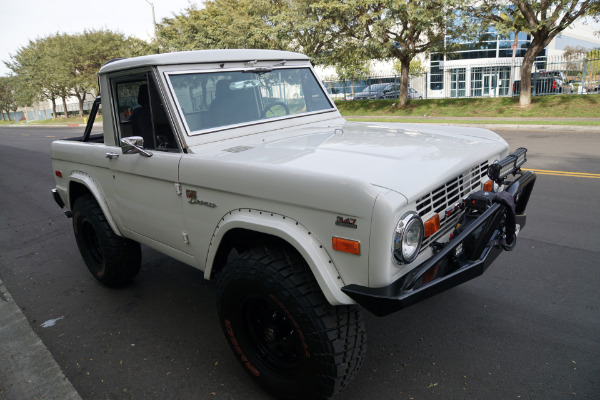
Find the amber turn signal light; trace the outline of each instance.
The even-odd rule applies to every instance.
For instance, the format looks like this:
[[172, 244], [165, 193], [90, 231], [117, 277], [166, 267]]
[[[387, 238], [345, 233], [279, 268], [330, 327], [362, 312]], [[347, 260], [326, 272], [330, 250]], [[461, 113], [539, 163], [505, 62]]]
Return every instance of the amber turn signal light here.
[[438, 214], [436, 214], [424, 223], [424, 237], [428, 237], [440, 230], [440, 218]]
[[494, 182], [491, 180], [489, 180], [485, 182], [483, 186], [483, 190], [487, 192], [492, 192], [494, 187]]
[[360, 253], [360, 242], [352, 240], [335, 237], [332, 237], [332, 245], [333, 249], [339, 251], [357, 255], [361, 254]]

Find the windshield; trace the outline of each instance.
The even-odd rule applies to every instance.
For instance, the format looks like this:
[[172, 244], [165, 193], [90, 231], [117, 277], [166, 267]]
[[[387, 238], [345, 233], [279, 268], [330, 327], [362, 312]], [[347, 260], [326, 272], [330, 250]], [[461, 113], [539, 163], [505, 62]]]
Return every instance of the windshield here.
[[333, 110], [334, 108], [309, 68], [283, 68], [264, 71], [254, 70], [249, 72], [241, 71], [169, 74], [169, 79], [175, 95], [179, 109], [185, 120], [190, 132], [200, 131], [225, 126], [315, 112]]

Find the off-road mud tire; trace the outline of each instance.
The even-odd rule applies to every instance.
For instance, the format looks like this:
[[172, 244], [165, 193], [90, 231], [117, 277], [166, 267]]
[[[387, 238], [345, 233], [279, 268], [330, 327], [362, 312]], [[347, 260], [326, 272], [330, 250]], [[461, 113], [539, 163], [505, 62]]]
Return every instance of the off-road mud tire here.
[[258, 246], [243, 252], [225, 266], [218, 279], [217, 300], [218, 313], [224, 334], [237, 359], [251, 376], [268, 391], [280, 398], [293, 399], [326, 399], [332, 397], [346, 386], [356, 374], [362, 364], [366, 351], [366, 332], [361, 310], [357, 305], [343, 306], [332, 306], [326, 300], [305, 261], [294, 250]]
[[73, 206], [73, 228], [78, 247], [88, 269], [96, 279], [105, 285], [115, 287], [126, 285], [139, 273], [141, 265], [141, 249], [139, 243], [116, 235], [109, 224], [101, 208], [93, 196], [88, 194], [77, 198]]

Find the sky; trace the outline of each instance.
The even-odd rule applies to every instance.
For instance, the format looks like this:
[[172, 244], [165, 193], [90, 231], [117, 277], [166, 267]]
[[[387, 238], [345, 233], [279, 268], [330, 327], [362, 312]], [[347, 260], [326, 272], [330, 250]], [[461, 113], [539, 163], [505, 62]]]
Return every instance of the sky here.
[[[26, 46], [30, 39], [42, 38], [55, 33], [81, 33], [86, 29], [91, 30], [108, 29], [146, 40], [150, 39], [153, 34], [152, 8], [149, 2], [154, 4], [156, 21], [160, 23], [163, 18], [170, 17], [181, 12], [193, 4], [201, 6], [204, 0], [44, 0], [0, 0], [0, 76], [7, 76], [11, 71], [4, 65], [4, 61], [10, 61], [10, 56], [15, 54], [19, 48]], [[585, 35], [590, 36], [600, 28], [596, 24], [594, 29], [586, 27], [590, 32]]]
[[[6, 76], [11, 72], [4, 64], [18, 49], [27, 45], [30, 39], [33, 40], [57, 33], [81, 33], [85, 30], [93, 30], [106, 29], [123, 33], [128, 36], [134, 36], [148, 41], [153, 35], [152, 6], [145, 0], [98, 0], [94, 1], [78, 0], [0, 0], [0, 76]], [[164, 18], [179, 14], [191, 4], [201, 5], [203, 0], [148, 0], [154, 7], [157, 24]]]

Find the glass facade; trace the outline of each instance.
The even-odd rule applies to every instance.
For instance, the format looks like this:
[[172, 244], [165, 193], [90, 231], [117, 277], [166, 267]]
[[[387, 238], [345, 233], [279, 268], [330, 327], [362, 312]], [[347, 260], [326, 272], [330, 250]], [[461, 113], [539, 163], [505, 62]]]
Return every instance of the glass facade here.
[[[480, 40], [466, 43], [456, 43], [448, 37], [447, 40], [449, 50], [446, 56], [446, 60], [480, 59], [485, 58], [503, 58], [512, 57], [515, 36], [513, 32], [509, 35], [498, 35], [494, 32], [490, 32], [481, 36]], [[530, 36], [520, 32], [517, 37], [517, 44], [515, 54], [516, 57], [523, 57], [529, 46], [531, 40]]]
[[470, 92], [471, 97], [493, 96], [508, 95], [509, 93], [510, 77], [510, 66], [494, 66], [492, 67], [477, 67], [471, 69]]
[[464, 97], [466, 89], [466, 68], [458, 68], [450, 70], [450, 97]]
[[[446, 38], [447, 48], [447, 53], [432, 53], [430, 57], [430, 90], [443, 90], [445, 81], [449, 86], [445, 96], [456, 97], [506, 96], [510, 94], [511, 70], [510, 66], [471, 67], [463, 61], [472, 60], [493, 59], [499, 61], [513, 56], [523, 58], [531, 42], [531, 36], [521, 32], [515, 37], [515, 33], [501, 35], [491, 28], [476, 41], [468, 42], [458, 42], [449, 37]], [[534, 66], [538, 69], [545, 68], [546, 49], [538, 55], [539, 59]], [[499, 62], [499, 64], [511, 64], [510, 60]], [[461, 66], [452, 66], [458, 61], [462, 61]]]
[[443, 53], [431, 53], [430, 70], [430, 90], [442, 90], [444, 85], [443, 68]]

